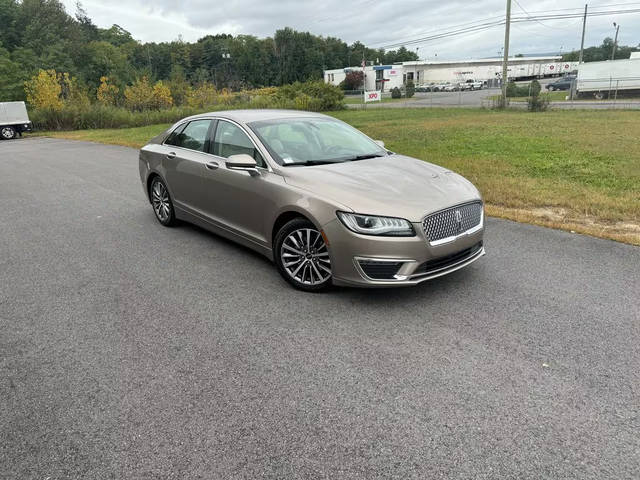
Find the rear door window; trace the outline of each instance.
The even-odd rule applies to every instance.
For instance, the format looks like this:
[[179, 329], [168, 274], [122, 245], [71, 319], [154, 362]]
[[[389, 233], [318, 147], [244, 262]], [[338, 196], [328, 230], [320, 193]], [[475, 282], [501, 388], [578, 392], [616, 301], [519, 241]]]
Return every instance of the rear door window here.
[[175, 132], [167, 139], [166, 144], [197, 151], [206, 152], [208, 149], [208, 133], [212, 120], [207, 119], [191, 121], [183, 130], [176, 134]]

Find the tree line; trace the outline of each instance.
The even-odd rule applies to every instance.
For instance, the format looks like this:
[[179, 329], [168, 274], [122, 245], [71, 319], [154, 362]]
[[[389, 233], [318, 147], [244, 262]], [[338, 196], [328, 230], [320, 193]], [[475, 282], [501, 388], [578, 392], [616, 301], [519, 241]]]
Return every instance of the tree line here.
[[319, 36], [286, 28], [278, 29], [272, 37], [260, 38], [249, 35], [208, 35], [194, 42], [181, 41], [140, 43], [129, 32], [117, 25], [105, 29], [96, 27], [79, 2], [74, 16], [69, 15], [59, 0], [0, 0], [0, 101], [25, 99], [24, 84], [44, 69], [67, 73], [90, 91], [97, 92], [105, 76], [122, 91], [143, 77], [154, 83], [160, 80], [169, 85], [172, 91], [179, 91], [186, 84], [194, 86], [209, 83], [219, 89], [228, 88], [235, 90], [275, 86], [322, 78], [322, 70], [360, 64], [364, 52], [365, 58], [386, 64], [417, 59], [416, 54], [403, 47], [392, 51], [368, 48], [359, 41], [350, 45], [337, 38]]

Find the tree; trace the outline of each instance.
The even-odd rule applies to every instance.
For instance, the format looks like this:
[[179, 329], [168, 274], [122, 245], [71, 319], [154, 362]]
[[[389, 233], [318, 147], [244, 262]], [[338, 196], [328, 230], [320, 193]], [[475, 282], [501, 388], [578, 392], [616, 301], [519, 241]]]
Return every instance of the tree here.
[[114, 106], [118, 104], [120, 100], [120, 92], [119, 88], [115, 85], [111, 84], [108, 77], [104, 76], [100, 78], [100, 85], [97, 90], [96, 96], [99, 103], [106, 106]]
[[25, 90], [28, 103], [33, 107], [55, 111], [62, 110], [63, 104], [61, 97], [62, 93], [62, 87], [59, 80], [59, 74], [54, 70], [40, 70], [38, 74], [25, 83]]
[[342, 83], [342, 88], [345, 90], [359, 90], [363, 88], [364, 79], [364, 75], [362, 71], [350, 71], [346, 74], [345, 79]]

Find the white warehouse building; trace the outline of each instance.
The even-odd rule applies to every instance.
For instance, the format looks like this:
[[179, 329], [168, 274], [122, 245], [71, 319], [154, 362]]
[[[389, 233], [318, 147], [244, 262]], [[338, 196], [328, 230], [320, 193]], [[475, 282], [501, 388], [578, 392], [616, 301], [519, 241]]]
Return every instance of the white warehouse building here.
[[[365, 90], [377, 90], [388, 91], [396, 87], [401, 87], [411, 80], [416, 84], [451, 82], [455, 83], [470, 80], [489, 82], [501, 79], [502, 71], [502, 59], [497, 58], [455, 61], [410, 61], [392, 65], [369, 65], [365, 67]], [[561, 56], [550, 56], [546, 57], [513, 57], [508, 60], [508, 76], [510, 80], [520, 80], [556, 76], [575, 71], [578, 67], [578, 62], [563, 62]], [[324, 82], [338, 85], [343, 81], [349, 71], [362, 71], [362, 67], [349, 67], [341, 69], [324, 70]]]

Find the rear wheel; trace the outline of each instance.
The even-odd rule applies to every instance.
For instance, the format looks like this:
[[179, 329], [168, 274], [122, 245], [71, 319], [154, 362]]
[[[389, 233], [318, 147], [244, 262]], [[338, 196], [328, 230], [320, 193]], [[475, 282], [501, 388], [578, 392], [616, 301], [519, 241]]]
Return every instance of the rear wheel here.
[[0, 129], [0, 137], [5, 140], [9, 140], [14, 139], [16, 135], [16, 131], [13, 127], [9, 126], [5, 126]]
[[602, 92], [596, 92], [594, 95], [595, 99], [599, 100], [603, 100], [604, 98], [604, 93]]
[[553, 91], [556, 89], [552, 86], [549, 86], [548, 89], [551, 93]]
[[303, 218], [297, 218], [290, 221], [282, 227], [276, 236], [274, 247], [274, 257], [278, 270], [285, 280], [298, 289], [311, 292], [316, 292], [324, 290], [330, 286], [332, 277], [330, 256], [322, 234], [311, 222]]
[[158, 176], [155, 176], [151, 183], [150, 190], [150, 197], [154, 212], [158, 221], [165, 226], [173, 226], [176, 222], [175, 214], [172, 202], [167, 188], [162, 179]]

